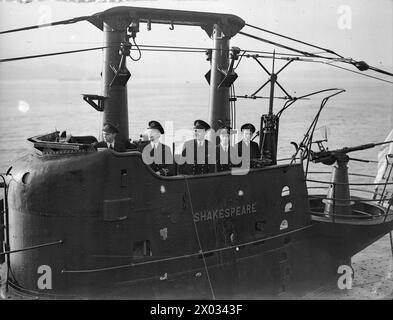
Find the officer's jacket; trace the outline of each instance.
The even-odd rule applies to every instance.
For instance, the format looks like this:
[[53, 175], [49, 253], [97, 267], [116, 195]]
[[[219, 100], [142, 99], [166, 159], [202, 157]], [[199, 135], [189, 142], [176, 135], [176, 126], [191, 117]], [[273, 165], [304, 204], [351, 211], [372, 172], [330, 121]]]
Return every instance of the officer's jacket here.
[[219, 172], [224, 171], [228, 171], [231, 169], [232, 165], [231, 160], [231, 156], [232, 152], [237, 151], [232, 148], [234, 147], [228, 146], [228, 148], [226, 152], [225, 150], [221, 144], [216, 147], [216, 171]]
[[173, 156], [171, 150], [166, 144], [159, 143], [155, 149], [150, 142], [144, 146], [142, 153], [143, 152], [149, 159], [153, 161], [152, 163], [148, 163], [154, 172], [159, 172], [160, 174], [165, 176], [174, 175], [174, 167]]
[[[186, 163], [180, 166], [179, 169], [180, 173], [193, 175], [214, 172], [214, 168], [215, 164], [214, 155], [215, 148], [208, 140], [204, 140], [204, 144], [201, 148], [198, 144], [196, 139], [185, 141], [182, 152], [182, 157], [186, 159]], [[191, 152], [191, 155], [186, 153]]]
[[[126, 147], [124, 143], [119, 138], [115, 137], [114, 141], [114, 145], [113, 149], [118, 152], [124, 152], [126, 151]], [[107, 142], [103, 141], [99, 141], [101, 142], [96, 142], [91, 145], [96, 148], [108, 148], [108, 146]]]

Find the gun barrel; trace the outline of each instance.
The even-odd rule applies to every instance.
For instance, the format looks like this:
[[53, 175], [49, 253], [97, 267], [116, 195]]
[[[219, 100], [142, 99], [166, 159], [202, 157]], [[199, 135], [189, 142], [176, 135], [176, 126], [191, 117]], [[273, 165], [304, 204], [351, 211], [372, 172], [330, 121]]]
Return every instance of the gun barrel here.
[[373, 148], [380, 145], [391, 143], [393, 143], [393, 140], [389, 141], [388, 141], [377, 143], [373, 143], [365, 144], [353, 147], [345, 147], [341, 149], [331, 150], [326, 150], [319, 152], [314, 152], [313, 155], [313, 159], [311, 159], [315, 162], [322, 162], [327, 161], [336, 155], [341, 154], [345, 154], [356, 151], [368, 149]]
[[334, 153], [347, 153], [362, 150], [369, 149], [375, 147], [375, 145], [374, 143], [371, 143], [367, 144], [361, 145], [354, 147], [345, 147], [341, 149], [331, 151]]

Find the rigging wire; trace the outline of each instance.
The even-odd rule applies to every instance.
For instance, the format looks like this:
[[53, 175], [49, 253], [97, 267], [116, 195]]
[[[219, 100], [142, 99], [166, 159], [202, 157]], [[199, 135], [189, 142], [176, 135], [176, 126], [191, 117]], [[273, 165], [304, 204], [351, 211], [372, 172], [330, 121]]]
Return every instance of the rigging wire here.
[[18, 57], [8, 58], [4, 59], [0, 59], [0, 62], [7, 62], [20, 60], [36, 58], [45, 57], [51, 56], [68, 54], [75, 53], [90, 51], [105, 49], [106, 48], [117, 47], [119, 46], [104, 46], [102, 47], [98, 47], [83, 49], [73, 50], [69, 51], [65, 51], [50, 53], [42, 54], [38, 55], [34, 55]]
[[233, 98], [234, 96], [233, 107], [233, 117], [234, 121], [233, 119], [234, 125], [233, 123], [233, 128], [236, 128], [236, 97], [235, 86], [236, 85], [232, 84]]
[[[335, 55], [343, 59], [342, 62], [348, 63], [353, 65], [359, 69], [359, 70], [364, 71], [369, 69], [379, 73], [382, 73], [386, 75], [393, 76], [393, 73], [371, 66], [367, 65], [364, 61], [356, 61], [352, 59], [347, 59], [333, 51], [329, 49], [314, 45], [310, 43], [303, 41], [275, 32], [249, 24], [245, 23], [246, 26], [290, 40], [296, 42], [322, 50], [327, 53]], [[76, 17], [70, 19], [49, 23], [43, 24], [39, 24], [31, 26], [8, 30], [0, 31], [0, 34], [3, 34], [40, 28], [52, 26], [63, 25], [70, 24], [82, 21], [89, 21], [96, 16], [95, 15], [86, 16]], [[297, 49], [275, 42], [262, 38], [243, 32], [239, 31], [238, 33], [242, 35], [250, 37], [254, 39], [280, 47], [285, 49], [299, 53], [302, 55], [307, 56], [316, 57], [325, 59], [329, 59], [329, 57], [324, 57], [317, 54], [304, 51]], [[140, 55], [142, 53], [139, 51]], [[5, 62], [4, 60], [0, 62]], [[136, 59], [139, 60], [140, 58]]]
[[[335, 61], [330, 61], [328, 62], [315, 60], [311, 58], [301, 58], [296, 55], [293, 55], [294, 59], [292, 60], [296, 61], [305, 62], [318, 63], [334, 67], [348, 71], [359, 75], [367, 77], [384, 82], [393, 84], [393, 81], [391, 81], [378, 77], [367, 74], [347, 68], [333, 64], [333, 63], [337, 62], [341, 62], [341, 60], [339, 59], [335, 59]], [[247, 58], [253, 58], [251, 57], [262, 58], [271, 59], [271, 56], [251, 55], [248, 54], [244, 56]], [[291, 60], [291, 55], [287, 56], [289, 57], [275, 57], [275, 59], [282, 60], [287, 60], [285, 61]], [[271, 52], [270, 55], [272, 55]]]
[[[370, 75], [333, 64], [335, 62], [343, 62], [342, 59], [331, 58], [316, 56], [311, 59], [300, 59], [305, 55], [300, 55], [284, 53], [275, 53], [280, 56], [275, 59], [288, 60], [295, 57], [295, 61], [309, 62], [320, 63], [351, 72], [363, 76], [393, 84], [393, 82], [385, 79]], [[204, 53], [210, 48], [193, 47], [171, 46], [149, 45], [139, 45], [134, 41], [137, 49], [130, 48], [133, 50], [138, 50], [141, 57], [141, 51], [153, 52], [194, 53]], [[36, 58], [68, 54], [99, 50], [117, 47], [120, 45], [116, 45], [104, 46], [82, 49], [67, 51], [63, 51], [43, 54], [0, 59], [0, 63]], [[272, 58], [272, 52], [248, 50], [242, 50], [243, 52], [238, 61], [234, 69], [235, 70], [239, 65], [243, 57], [251, 58], [252, 56], [248, 53], [261, 53], [268, 56], [257, 56], [261, 58]], [[332, 62], [319, 61], [313, 59], [325, 59], [329, 60]], [[131, 57], [134, 61], [139, 61], [140, 57], [136, 59]], [[284, 56], [286, 57], [279, 57]]]
[[201, 254], [203, 259], [205, 269], [212, 296], [213, 300], [217, 300], [216, 299], [214, 291], [210, 277], [206, 260], [205, 256], [200, 239], [196, 223], [194, 219], [194, 211], [192, 201], [191, 194], [188, 181], [188, 179], [184, 174], [184, 179], [186, 184], [188, 196], [189, 196], [190, 205], [192, 217], [191, 217], [193, 222], [200, 251]]
[[287, 39], [293, 41], [312, 47], [322, 50], [326, 52], [337, 56], [341, 58], [345, 58], [344, 57], [329, 49], [317, 46], [310, 43], [306, 42], [278, 33], [262, 28], [249, 24], [246, 23], [245, 25], [251, 28], [252, 28], [268, 33]]
[[[82, 52], [89, 51], [99, 50], [108, 48], [119, 47], [118, 45], [114, 45], [112, 46], [107, 46], [75, 50], [67, 51], [63, 51], [51, 53], [36, 55], [17, 57], [10, 58], [0, 59], [0, 63], [3, 62], [7, 62], [28, 59], [37, 58], [51, 56], [69, 54]], [[154, 49], [140, 49], [139, 47], [136, 49], [129, 49], [132, 50], [144, 51], [159, 52], [179, 52], [184, 53], [188, 52], [195, 53], [201, 53], [205, 51], [196, 50], [192, 51], [193, 50], [186, 50]], [[137, 59], [133, 61], [138, 61], [140, 58]]]
[[245, 54], [247, 53], [247, 50], [244, 50], [244, 51], [241, 55], [236, 65], [233, 69], [234, 70], [236, 70]]
[[282, 109], [278, 111], [276, 115], [279, 117], [281, 117], [282, 113], [287, 109], [294, 103], [298, 100], [310, 97], [310, 96], [326, 92], [333, 91], [340, 91], [340, 93], [345, 91], [344, 89], [336, 88], [328, 88], [330, 89], [325, 89], [312, 92], [301, 96], [291, 100], [287, 100]]
[[261, 41], [287, 50], [296, 52], [304, 55], [305, 56], [324, 59], [329, 60], [334, 60], [339, 61], [353, 65], [357, 68], [362, 71], [368, 70], [369, 69], [379, 73], [382, 73], [386, 75], [393, 76], [393, 73], [391, 73], [382, 69], [367, 65], [364, 61], [356, 61], [352, 59], [342, 58], [340, 55], [340, 61], [335, 58], [327, 57], [293, 48], [276, 42], [255, 36], [254, 35], [243, 32], [240, 31], [239, 34]]
[[90, 16], [80, 16], [82, 17], [77, 17], [65, 20], [55, 22], [51, 23], [39, 24], [26, 27], [19, 28], [2, 31], [0, 31], [0, 34], [12, 33], [15, 32], [24, 31], [28, 30], [41, 28], [45, 27], [54, 26], [65, 24], [70, 24], [75, 23], [81, 21], [85, 21], [92, 17]]
[[[327, 63], [323, 63], [330, 66], [345, 70], [353, 73], [361, 75], [367, 77], [375, 79], [381, 81], [393, 84], [393, 81], [391, 81], [381, 78], [366, 74], [353, 70], [343, 67], [332, 64]], [[319, 61], [314, 61], [317, 62]]]
[[230, 125], [233, 129], [234, 128], [233, 115], [233, 103], [232, 99], [233, 95], [233, 89], [232, 91], [233, 85], [233, 83], [230, 88], [230, 97], [229, 101], [230, 109], [230, 118], [231, 120]]
[[[215, 49], [194, 47], [164, 46], [148, 45], [138, 45], [134, 42], [138, 49], [130, 49], [133, 50], [143, 51], [160, 52], [181, 52], [187, 53], [185, 52], [198, 53], [204, 53], [208, 50], [219, 50]], [[82, 49], [67, 51], [63, 51], [51, 53], [36, 55], [0, 59], [0, 62], [7, 62], [35, 58], [51, 56], [76, 53], [80, 52], [97, 50], [116, 47], [120, 45], [113, 45], [109, 46], [105, 46]], [[266, 54], [272, 54], [269, 52], [259, 51], [243, 50], [246, 52], [252, 52]], [[291, 54], [280, 53], [276, 53], [276, 55], [290, 55]], [[237, 67], [240, 61], [236, 66]]]
[[325, 57], [311, 53], [297, 49], [281, 44], [278, 43], [273, 41], [258, 37], [254, 35], [240, 31], [239, 34], [244, 36], [252, 38], [256, 40], [280, 47], [280, 48], [299, 53], [304, 56], [317, 57], [327, 59], [329, 59], [329, 57]]

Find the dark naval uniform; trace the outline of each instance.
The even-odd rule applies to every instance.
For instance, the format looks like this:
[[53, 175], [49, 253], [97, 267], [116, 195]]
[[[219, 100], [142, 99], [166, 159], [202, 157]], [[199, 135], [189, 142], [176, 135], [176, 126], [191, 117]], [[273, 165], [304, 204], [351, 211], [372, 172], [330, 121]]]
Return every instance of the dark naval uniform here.
[[[235, 143], [235, 148], [238, 152], [238, 155], [241, 156], [243, 155], [243, 149], [249, 147], [250, 149], [250, 159], [259, 159], [260, 157], [259, 147], [257, 143], [252, 141], [249, 142], [249, 146], [247, 146], [245, 142], [241, 141], [236, 144]], [[246, 156], [246, 153], [245, 154]]]
[[232, 128], [229, 126], [223, 126], [220, 130], [220, 140], [224, 138], [225, 136], [228, 140], [228, 145], [226, 146], [223, 145], [223, 141], [221, 141], [221, 143], [216, 146], [216, 171], [218, 172], [227, 171], [231, 170], [232, 166], [231, 159], [231, 155], [235, 150], [230, 145], [230, 137]]
[[[260, 153], [258, 143], [251, 141], [247, 145], [243, 140], [239, 142], [234, 146], [237, 153], [239, 157], [249, 157], [249, 159], [245, 159], [246, 163], [247, 161], [247, 166], [252, 166], [252, 159], [259, 159], [260, 157]], [[246, 123], [241, 127], [241, 131], [245, 130], [246, 129], [250, 130], [251, 134], [253, 134], [256, 130], [254, 126], [250, 123]], [[244, 149], [249, 148], [248, 152]]]
[[205, 139], [202, 146], [199, 145], [197, 139], [192, 139], [194, 140], [189, 140], [185, 142], [182, 152], [182, 156], [187, 159], [187, 153], [189, 150], [193, 150], [193, 156], [192, 163], [186, 163], [180, 167], [180, 172], [184, 174], [188, 174], [192, 175], [209, 173], [210, 172], [214, 172], [214, 162], [213, 164], [208, 160], [212, 157], [210, 151], [212, 147], [211, 143]]
[[116, 137], [114, 141], [112, 144], [108, 144], [107, 142], [103, 141], [93, 143], [93, 147], [98, 148], [109, 148], [114, 150], [118, 152], [124, 152], [126, 151], [126, 147], [124, 143], [118, 139]]
[[109, 148], [114, 150], [118, 152], [125, 152], [126, 150], [126, 146], [124, 142], [117, 136], [118, 132], [118, 129], [113, 125], [109, 123], [105, 123], [102, 131], [105, 133], [116, 134], [112, 143], [109, 143], [105, 141], [96, 142], [91, 145], [95, 148]]
[[[143, 147], [143, 152], [141, 149], [140, 151], [150, 156], [150, 159], [153, 159], [153, 163], [149, 164], [153, 171], [161, 175], [165, 176], [174, 175], [174, 169], [173, 156], [170, 148], [166, 145], [159, 142], [155, 144], [151, 142], [144, 144], [140, 146]], [[148, 129], [154, 129], [159, 130], [160, 134], [164, 134], [164, 129], [158, 121], [149, 121]]]
[[173, 158], [171, 150], [166, 144], [158, 143], [155, 147], [152, 143], [148, 143], [150, 144], [145, 145], [143, 152], [148, 152], [150, 156], [153, 160], [153, 162], [150, 166], [154, 172], [159, 172], [159, 174], [165, 176], [174, 175], [174, 171]]
[[[182, 152], [182, 157], [186, 159], [186, 163], [180, 166], [179, 169], [180, 173], [184, 174], [193, 175], [204, 174], [214, 172], [214, 161], [210, 160], [212, 156], [211, 152], [214, 152], [214, 147], [209, 141], [205, 139], [201, 142], [196, 139], [185, 141]], [[202, 120], [196, 120], [194, 123], [194, 129], [199, 129], [206, 130], [210, 129], [210, 125]]]
[[230, 156], [234, 149], [229, 146], [228, 145], [225, 149], [221, 144], [216, 147], [216, 171], [218, 172], [227, 171], [231, 170], [232, 166]]

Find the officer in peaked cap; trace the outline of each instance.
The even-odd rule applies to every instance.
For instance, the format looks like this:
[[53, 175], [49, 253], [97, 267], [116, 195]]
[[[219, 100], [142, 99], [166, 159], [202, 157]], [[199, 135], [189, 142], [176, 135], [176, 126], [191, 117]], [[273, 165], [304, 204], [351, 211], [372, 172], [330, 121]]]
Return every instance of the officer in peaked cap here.
[[117, 127], [112, 124], [108, 122], [104, 123], [102, 131], [103, 135], [103, 141], [93, 143], [94, 148], [107, 148], [112, 149], [118, 152], [122, 152], [126, 151], [126, 148], [125, 143], [120, 140], [117, 135], [118, 135], [119, 131]]
[[235, 150], [237, 150], [238, 156], [240, 156], [244, 162], [244, 160], [248, 163], [246, 164], [249, 168], [251, 161], [251, 159], [256, 159], [260, 158], [260, 153], [258, 144], [255, 142], [251, 141], [251, 138], [253, 134], [256, 130], [254, 125], [250, 123], [246, 123], [241, 126], [242, 138], [242, 140], [238, 142], [235, 146]]
[[103, 127], [102, 131], [105, 133], [116, 134], [120, 131], [115, 126], [108, 122], [104, 124]]
[[197, 130], [198, 130], [198, 129], [207, 131], [208, 130], [211, 128], [209, 124], [206, 122], [202, 120], [195, 120], [194, 123], [194, 129]]
[[161, 135], [164, 134], [164, 130], [162, 126], [158, 121], [153, 120], [148, 122], [147, 134], [149, 139], [148, 143], [144, 145], [142, 153], [142, 158], [152, 169], [156, 174], [166, 176], [173, 175], [174, 173], [173, 158], [171, 150], [167, 145], [161, 143], [160, 140]]
[[[245, 130], [250, 130], [251, 135], [252, 134], [255, 133], [256, 129], [254, 125], [250, 123], [245, 123], [247, 124], [243, 124], [241, 127], [241, 131], [243, 132]], [[251, 137], [250, 138], [251, 140]]]
[[233, 151], [233, 147], [231, 147], [231, 132], [232, 128], [229, 126], [224, 126], [219, 129], [219, 132], [220, 142], [216, 147], [216, 170], [217, 172], [228, 171], [230, 170], [232, 166], [231, 161], [231, 157], [230, 156]]
[[185, 164], [180, 167], [180, 173], [185, 174], [189, 174], [193, 175], [209, 173], [210, 172], [214, 172], [214, 167], [215, 161], [211, 159], [214, 154], [215, 148], [209, 141], [205, 139], [206, 131], [210, 129], [210, 125], [206, 122], [202, 120], [196, 120], [193, 127], [194, 131], [195, 138], [191, 140], [186, 141], [183, 146], [182, 155], [183, 159], [185, 159]]
[[157, 130], [161, 133], [159, 134], [163, 134], [165, 133], [163, 128], [161, 124], [157, 121], [153, 120], [148, 123], [148, 127], [147, 129]]

